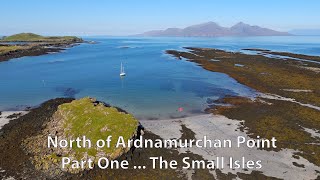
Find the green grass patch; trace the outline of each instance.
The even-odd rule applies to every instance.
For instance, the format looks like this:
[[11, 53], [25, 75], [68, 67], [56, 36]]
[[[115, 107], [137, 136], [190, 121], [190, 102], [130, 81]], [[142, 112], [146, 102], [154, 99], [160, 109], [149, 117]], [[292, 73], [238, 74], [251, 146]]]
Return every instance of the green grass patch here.
[[[105, 107], [104, 104], [100, 103], [95, 106], [90, 98], [84, 98], [79, 100], [75, 100], [70, 103], [63, 104], [59, 106], [58, 111], [63, 118], [64, 134], [68, 137], [79, 137], [86, 136], [86, 138], [90, 139], [92, 143], [92, 148], [89, 149], [85, 148], [73, 148], [73, 150], [76, 154], [76, 157], [81, 157], [81, 154], [86, 152], [91, 156], [96, 156], [97, 153], [102, 151], [103, 152], [111, 157], [116, 157], [121, 148], [115, 148], [116, 143], [119, 136], [123, 136], [126, 141], [132, 138], [136, 131], [138, 125], [138, 121], [130, 114], [119, 112], [116, 108], [110, 107]], [[96, 149], [95, 142], [100, 139], [105, 139], [111, 134], [112, 139], [110, 148], [106, 147], [100, 149]]]
[[18, 50], [26, 49], [29, 47], [25, 46], [17, 46], [13, 45], [11, 46], [0, 46], [0, 55], [6, 54], [10, 52], [12, 52]]

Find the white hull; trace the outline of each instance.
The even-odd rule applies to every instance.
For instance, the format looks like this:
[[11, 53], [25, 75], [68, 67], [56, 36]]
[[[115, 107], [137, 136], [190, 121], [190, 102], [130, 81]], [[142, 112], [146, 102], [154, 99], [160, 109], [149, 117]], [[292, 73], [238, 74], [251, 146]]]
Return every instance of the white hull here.
[[121, 63], [120, 76], [125, 76], [126, 74], [124, 71], [124, 67], [122, 65], [122, 63]]

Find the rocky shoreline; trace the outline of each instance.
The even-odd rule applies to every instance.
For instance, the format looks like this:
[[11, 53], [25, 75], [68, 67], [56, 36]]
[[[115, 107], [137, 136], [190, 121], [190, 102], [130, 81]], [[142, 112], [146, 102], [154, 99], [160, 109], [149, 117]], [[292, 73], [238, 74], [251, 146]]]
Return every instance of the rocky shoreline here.
[[31, 179], [36, 177], [45, 179], [46, 175], [39, 171], [35, 169], [30, 160], [32, 154], [27, 154], [23, 148], [22, 144], [23, 140], [28, 137], [33, 136], [38, 134], [44, 129], [43, 125], [49, 121], [51, 116], [55, 113], [59, 105], [65, 103], [70, 102], [74, 99], [64, 98], [59, 98], [51, 100], [44, 103], [39, 107], [33, 109], [27, 114], [15, 120], [11, 121], [7, 124], [5, 124], [1, 130], [0, 141], [0, 147], [1, 151], [0, 156], [0, 167], [2, 170], [0, 176], [6, 178], [10, 177]]
[[271, 55], [282, 56], [284, 58], [288, 57], [289, 58], [294, 58], [304, 60], [320, 62], [320, 58], [319, 56], [315, 56], [300, 54], [291, 53], [287, 52], [278, 52], [264, 49], [250, 48], [244, 48], [246, 49], [241, 49], [247, 51], [258, 52], [258, 54], [267, 55]]
[[[222, 135], [228, 137], [232, 137], [239, 134], [254, 138], [258, 135], [264, 138], [278, 137], [280, 147], [267, 151], [260, 149], [254, 150], [249, 154], [255, 157], [262, 155], [266, 162], [271, 161], [270, 169], [264, 171], [253, 171], [231, 172], [216, 170], [200, 169], [185, 171], [179, 166], [177, 170], [168, 169], [162, 170], [149, 168], [144, 170], [134, 169], [134, 165], [144, 165], [148, 167], [152, 166], [149, 156], [161, 156], [166, 159], [181, 162], [183, 157], [187, 156], [196, 160], [202, 160], [210, 158], [218, 152], [207, 150], [202, 152], [199, 148], [186, 150], [176, 149], [162, 149], [152, 148], [129, 151], [116, 159], [123, 160], [130, 160], [129, 170], [115, 169], [108, 169], [104, 170], [96, 168], [75, 173], [61, 172], [56, 176], [49, 175], [40, 169], [35, 168], [33, 163], [34, 153], [25, 149], [24, 140], [39, 135], [44, 132], [48, 123], [57, 111], [59, 105], [70, 102], [74, 99], [59, 98], [47, 101], [37, 108], [31, 109], [29, 113], [14, 120], [5, 125], [0, 131], [0, 148], [2, 152], [0, 156], [0, 177], [50, 179], [58, 178], [71, 179], [93, 179], [114, 178], [118, 177], [138, 179], [142, 177], [146, 178], [169, 179], [176, 177], [183, 179], [191, 178], [198, 179], [230, 179], [238, 177], [256, 179], [273, 179], [286, 177], [287, 170], [299, 172], [289, 177], [295, 178], [320, 177], [319, 168], [320, 164], [319, 133], [319, 110], [301, 104], [311, 104], [315, 107], [319, 107], [319, 74], [306, 68], [319, 68], [319, 65], [311, 62], [307, 64], [289, 59], [285, 61], [260, 55], [250, 55], [214, 49], [200, 48], [188, 48], [189, 52], [169, 50], [168, 53], [180, 59], [185, 59], [197, 63], [207, 70], [225, 73], [242, 83], [257, 90], [261, 93], [254, 99], [236, 96], [223, 98], [213, 102], [211, 107], [206, 112], [216, 114], [213, 118], [209, 115], [203, 119], [182, 118], [160, 122], [156, 121], [143, 121], [147, 128], [144, 137], [151, 139], [169, 138], [184, 139], [194, 139], [204, 134], [215, 137]], [[244, 154], [251, 150], [243, 150]], [[276, 168], [280, 164], [283, 168]], [[212, 128], [216, 131], [211, 134]], [[119, 108], [118, 111], [125, 112]], [[280, 163], [277, 158], [281, 158]], [[285, 163], [281, 162], [282, 158]]]
[[[125, 170], [121, 169], [109, 169], [103, 170], [96, 167], [91, 170], [85, 170], [77, 173], [61, 172], [55, 175], [49, 174], [45, 171], [36, 168], [33, 163], [34, 153], [25, 150], [25, 140], [31, 137], [39, 136], [46, 129], [46, 125], [51, 121], [52, 117], [57, 111], [59, 105], [72, 102], [75, 99], [67, 98], [57, 98], [45, 102], [38, 107], [30, 110], [28, 114], [22, 116], [15, 120], [11, 121], [0, 130], [0, 148], [1, 152], [0, 157], [0, 177], [4, 178], [29, 179], [54, 179], [58, 178], [67, 179], [88, 179], [111, 178], [120, 177], [137, 179], [143, 177], [166, 179], [175, 177], [179, 177], [181, 179], [187, 179], [187, 173], [182, 171], [181, 166], [179, 166], [179, 170], [167, 169], [160, 170], [158, 169], [151, 169], [152, 165], [149, 157], [156, 156], [161, 156], [167, 159], [176, 160], [182, 163], [182, 158], [186, 156], [190, 157], [195, 160], [202, 159], [199, 155], [185, 152], [181, 154], [178, 150], [162, 148], [160, 149], [155, 148], [139, 149], [133, 150], [123, 154], [117, 158], [119, 161], [124, 160], [129, 160], [129, 169]], [[190, 176], [201, 178], [213, 178], [212, 174], [207, 170], [203, 170], [196, 170], [194, 175], [190, 174]], [[147, 130], [144, 134], [144, 138], [153, 140], [162, 138]], [[142, 171], [133, 167], [140, 164], [146, 165], [149, 168]], [[188, 127], [182, 131], [184, 135], [180, 138], [195, 138], [188, 136]], [[220, 177], [224, 177], [222, 173]]]
[[[320, 105], [320, 84], [318, 71], [312, 70], [320, 67], [319, 63], [301, 61], [298, 59], [281, 59], [273, 57], [267, 57], [261, 54], [246, 54], [238, 52], [230, 52], [218, 49], [188, 47], [186, 51], [167, 50], [167, 53], [172, 55], [180, 60], [184, 58], [189, 61], [197, 63], [205, 69], [211, 71], [224, 73], [235, 79], [239, 82], [252, 88], [258, 91], [255, 99], [251, 99], [244, 97], [225, 97], [215, 102], [207, 111], [216, 114], [220, 114], [232, 119], [244, 120], [242, 131], [247, 128], [247, 134], [253, 138], [257, 136], [265, 138], [277, 137], [279, 146], [276, 151], [283, 149], [292, 149], [297, 151], [292, 158], [296, 158], [303, 157], [315, 165], [320, 166], [320, 149], [319, 145], [320, 139], [305, 129], [310, 129], [318, 133], [320, 129], [320, 113], [319, 109]], [[319, 57], [304, 56], [290, 53], [279, 53], [263, 50], [265, 53], [277, 55], [285, 55], [289, 57], [305, 57], [309, 60], [317, 60]], [[225, 104], [220, 107], [219, 104]]]
[[44, 42], [42, 43], [31, 43], [19, 45], [4, 44], [0, 44], [0, 48], [3, 47], [14, 47], [17, 49], [3, 53], [2, 54], [0, 50], [0, 62], [7, 61], [14, 58], [18, 58], [26, 56], [36, 56], [43, 55], [51, 53], [62, 52], [60, 51], [67, 49], [65, 48], [70, 48], [77, 45], [82, 42], [54, 43], [48, 43]]
[[28, 113], [28, 111], [24, 110], [22, 111], [0, 111], [0, 129], [6, 124], [11, 121], [20, 117]]
[[42, 36], [37, 34], [31, 33], [20, 33], [9, 36], [2, 37], [0, 40], [0, 61], [7, 61], [13, 58], [17, 58], [27, 56], [36, 56], [51, 53], [59, 52], [67, 48], [72, 47], [84, 42], [84, 40], [75, 36]]
[[[208, 169], [183, 170], [181, 166], [183, 157], [188, 157], [192, 160], [207, 160], [222, 153], [228, 156], [224, 150], [206, 149], [203, 150], [198, 148], [186, 149], [151, 148], [137, 149], [123, 154], [116, 159], [120, 161], [125, 160], [129, 161], [129, 169], [125, 170], [121, 169], [107, 169], [103, 170], [96, 167], [91, 170], [85, 170], [77, 173], [61, 172], [55, 175], [49, 174], [41, 169], [36, 168], [33, 162], [34, 157], [34, 153], [25, 149], [25, 140], [29, 138], [41, 135], [46, 129], [48, 124], [58, 109], [58, 105], [69, 103], [75, 99], [68, 98], [57, 98], [46, 102], [36, 108], [31, 109], [29, 113], [16, 119], [11, 121], [1, 129], [0, 142], [1, 157], [0, 166], [0, 176], [4, 178], [12, 177], [18, 179], [54, 179], [58, 178], [63, 179], [93, 179], [114, 178], [119, 177], [137, 179], [142, 177], [146, 178], [169, 179], [175, 177], [181, 179], [211, 179], [215, 178], [222, 179], [243, 178], [266, 179], [275, 179], [283, 176], [281, 171], [268, 169], [267, 176], [262, 172], [257, 171], [245, 172], [228, 172], [228, 170], [218, 169], [211, 171]], [[195, 139], [200, 138], [202, 134], [212, 137], [218, 137], [221, 131], [225, 132], [221, 138], [233, 137], [237, 134], [241, 135], [245, 134], [248, 130], [243, 122], [221, 116], [214, 116], [209, 114], [197, 117], [183, 118], [159, 121], [154, 121], [146, 120], [140, 122], [145, 126], [146, 130], [143, 137], [146, 139]], [[253, 156], [264, 158], [268, 154], [274, 154], [272, 158], [290, 158], [286, 160], [277, 160], [280, 162], [286, 162], [287, 169], [294, 171], [300, 172], [301, 178], [312, 174], [311, 169], [303, 170], [306, 168], [318, 168], [311, 164], [306, 164], [304, 158], [291, 158], [284, 155], [295, 151], [279, 150], [280, 152], [270, 151], [250, 153]], [[152, 165], [149, 157], [161, 157], [167, 160], [177, 160], [179, 165], [177, 170], [169, 169], [151, 169]], [[142, 171], [133, 167], [136, 165], [144, 165], [148, 168]], [[237, 156], [241, 150], [236, 149], [232, 156]], [[232, 103], [240, 105], [244, 102], [239, 100]], [[224, 128], [231, 129], [230, 133]], [[260, 151], [258, 150], [248, 150], [242, 151]], [[293, 156], [299, 157], [301, 155], [297, 154]], [[210, 155], [211, 151], [215, 153]], [[265, 162], [269, 161], [268, 157]], [[289, 165], [292, 160], [293, 164]], [[232, 128], [236, 129], [233, 132]], [[214, 128], [216, 130], [211, 132]], [[274, 163], [279, 162], [270, 161]], [[272, 166], [276, 167], [277, 164]]]
[[59, 106], [57, 110], [45, 125], [45, 127], [39, 135], [29, 137], [24, 140], [22, 145], [27, 153], [33, 155], [32, 162], [37, 169], [47, 173], [49, 176], [56, 177], [61, 175], [65, 172], [76, 174], [86, 170], [91, 170], [88, 166], [81, 168], [73, 168], [69, 166], [63, 169], [61, 167], [62, 157], [68, 157], [69, 159], [77, 161], [90, 160], [96, 165], [100, 157], [106, 157], [110, 160], [114, 160], [123, 154], [129, 151], [131, 147], [120, 147], [116, 148], [112, 146], [108, 148], [98, 148], [93, 145], [90, 147], [83, 148], [69, 147], [46, 147], [48, 136], [61, 140], [65, 140], [69, 141], [84, 136], [93, 143], [97, 140], [111, 136], [116, 139], [119, 134], [127, 141], [131, 139], [139, 138], [141, 129], [136, 119], [131, 115], [122, 110], [123, 111], [118, 111], [118, 109], [108, 106], [101, 102], [94, 100], [96, 99], [85, 97], [87, 98], [76, 99], [69, 103], [65, 103]]
[[[73, 102], [75, 100], [71, 98], [57, 98], [45, 102], [38, 107], [30, 110], [29, 113], [9, 122], [10, 123], [4, 125], [2, 129], [0, 129], [0, 148], [1, 152], [0, 159], [1, 159], [0, 166], [0, 177], [7, 178], [12, 177], [20, 179], [31, 179], [35, 178], [39, 179], [69, 178], [78, 177], [88, 173], [90, 170], [77, 171], [72, 173], [68, 171], [61, 171], [59, 165], [54, 165], [58, 162], [51, 158], [48, 159], [48, 155], [54, 152], [55, 150], [46, 148], [44, 145], [46, 140], [47, 135], [57, 133], [61, 134], [62, 129], [58, 130], [57, 123], [61, 126], [62, 124], [57, 116], [63, 112], [58, 112], [60, 105]], [[106, 107], [111, 107], [106, 104], [98, 101], [94, 101], [95, 106], [99, 106], [101, 104]], [[137, 126], [137, 135], [141, 128]], [[126, 112], [118, 108], [121, 112], [126, 114]], [[64, 153], [58, 149], [57, 153]]]

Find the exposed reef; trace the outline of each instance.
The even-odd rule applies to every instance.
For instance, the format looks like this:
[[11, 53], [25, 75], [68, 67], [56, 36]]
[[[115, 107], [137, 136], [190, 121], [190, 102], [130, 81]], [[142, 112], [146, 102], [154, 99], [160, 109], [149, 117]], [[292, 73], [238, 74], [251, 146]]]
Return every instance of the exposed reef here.
[[[237, 81], [254, 89], [260, 92], [255, 99], [251, 99], [243, 97], [225, 97], [213, 103], [206, 111], [216, 114], [221, 114], [232, 119], [244, 120], [243, 124], [248, 130], [247, 132], [249, 136], [254, 137], [259, 136], [263, 138], [277, 137], [279, 145], [277, 151], [284, 149], [290, 149], [297, 150], [296, 155], [301, 156], [320, 167], [320, 149], [319, 145], [320, 141], [319, 137], [313, 135], [305, 130], [306, 128], [316, 132], [320, 130], [320, 74], [308, 68], [320, 68], [320, 64], [313, 62], [307, 62], [296, 59], [281, 59], [273, 57], [267, 57], [261, 54], [250, 55], [238, 52], [230, 52], [217, 49], [188, 47], [186, 51], [167, 50], [167, 53], [172, 55], [178, 59], [184, 59], [197, 63], [205, 69], [212, 71], [225, 73], [237, 80]], [[320, 57], [314, 57], [289, 53], [277, 53], [266, 50], [258, 50], [271, 54], [285, 55], [286, 56], [316, 60]], [[241, 67], [234, 64], [241, 64]]]

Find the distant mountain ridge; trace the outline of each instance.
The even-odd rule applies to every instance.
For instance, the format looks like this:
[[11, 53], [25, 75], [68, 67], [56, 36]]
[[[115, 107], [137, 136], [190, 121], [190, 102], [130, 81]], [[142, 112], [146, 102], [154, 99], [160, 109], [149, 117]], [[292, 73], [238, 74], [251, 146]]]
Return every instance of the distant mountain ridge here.
[[155, 30], [146, 32], [138, 35], [139, 36], [154, 36], [163, 37], [167, 36], [182, 37], [208, 37], [231, 36], [286, 36], [291, 35], [290, 33], [277, 31], [270, 29], [257, 26], [254, 26], [240, 22], [229, 28], [227, 27], [223, 27], [214, 22], [209, 22], [205, 23], [189, 26], [185, 28], [169, 28], [165, 30]]

